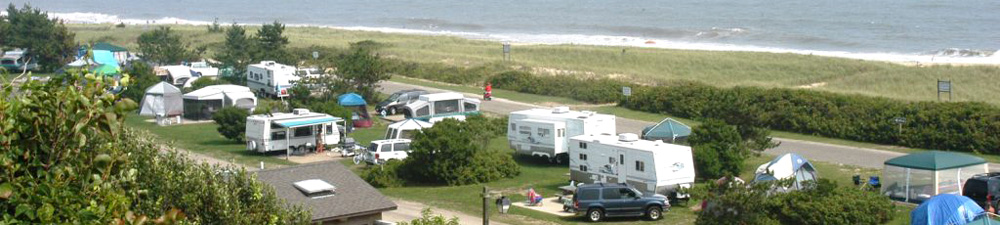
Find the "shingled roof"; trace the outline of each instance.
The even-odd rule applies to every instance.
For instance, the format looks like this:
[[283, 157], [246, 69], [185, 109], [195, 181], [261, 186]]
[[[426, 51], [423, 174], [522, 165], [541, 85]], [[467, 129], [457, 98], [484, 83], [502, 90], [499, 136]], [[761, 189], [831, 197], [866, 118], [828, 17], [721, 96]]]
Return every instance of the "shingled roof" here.
[[[258, 179], [274, 187], [276, 195], [291, 204], [298, 205], [310, 211], [314, 222], [324, 221], [383, 212], [396, 209], [397, 205], [385, 197], [381, 193], [338, 162], [332, 162], [314, 163], [278, 169], [261, 171], [257, 172]], [[294, 187], [293, 183], [310, 179], [320, 179], [336, 187], [335, 196], [318, 198], [310, 198]]]

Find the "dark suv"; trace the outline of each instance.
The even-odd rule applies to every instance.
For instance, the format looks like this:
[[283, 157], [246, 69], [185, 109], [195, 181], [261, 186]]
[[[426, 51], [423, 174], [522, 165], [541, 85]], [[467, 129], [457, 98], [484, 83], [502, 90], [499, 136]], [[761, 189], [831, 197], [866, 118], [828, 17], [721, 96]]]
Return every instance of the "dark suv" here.
[[376, 112], [383, 112], [387, 115], [393, 115], [397, 113], [402, 107], [411, 102], [417, 100], [419, 96], [424, 94], [428, 94], [428, 92], [424, 90], [416, 89], [409, 90], [405, 90], [396, 92], [390, 95], [387, 99], [380, 102], [376, 105]]
[[573, 197], [573, 206], [577, 214], [585, 213], [587, 219], [592, 222], [596, 222], [608, 217], [643, 216], [651, 220], [657, 220], [661, 218], [664, 210], [669, 210], [670, 205], [666, 196], [657, 194], [644, 194], [627, 184], [599, 183], [581, 185], [577, 187], [576, 193]]
[[[996, 209], [1000, 196], [1000, 172], [993, 172], [989, 173], [977, 174], [967, 180], [962, 191], [963, 195], [973, 200], [978, 204], [985, 209], [990, 208], [987, 206], [992, 206]], [[987, 202], [988, 198], [992, 202]]]

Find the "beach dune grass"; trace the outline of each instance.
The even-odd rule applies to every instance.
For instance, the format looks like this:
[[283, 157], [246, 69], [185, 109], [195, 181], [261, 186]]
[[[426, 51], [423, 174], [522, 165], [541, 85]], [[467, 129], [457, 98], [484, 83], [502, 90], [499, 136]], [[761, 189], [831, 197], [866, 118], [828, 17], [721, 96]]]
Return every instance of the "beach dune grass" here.
[[[1000, 69], [996, 66], [911, 66], [892, 63], [785, 53], [737, 52], [682, 50], [628, 47], [568, 45], [513, 45], [511, 52], [513, 62], [508, 63], [513, 68], [527, 67], [537, 75], [571, 75], [583, 77], [607, 77], [632, 81], [641, 84], [652, 84], [674, 81], [695, 81], [723, 87], [738, 86], [750, 86], [792, 88], [804, 88], [841, 93], [852, 93], [906, 100], [937, 101], [936, 84], [937, 79], [952, 80], [955, 91], [952, 96], [955, 101], [979, 101], [998, 104], [1000, 99], [993, 97], [1000, 92]], [[371, 40], [389, 44], [382, 51], [385, 57], [420, 63], [437, 63], [461, 67], [470, 67], [502, 61], [502, 47], [497, 41], [471, 40], [457, 37], [386, 33], [366, 31], [353, 31], [314, 27], [287, 27], [286, 34], [292, 47], [319, 46], [345, 48], [352, 42]], [[143, 31], [151, 30], [153, 26], [135, 25], [117, 28], [110, 24], [68, 24], [80, 42], [106, 41], [124, 45], [132, 49], [137, 47], [135, 40]], [[208, 33], [205, 26], [171, 25], [192, 47], [208, 46], [207, 57], [221, 45], [224, 38], [223, 33]], [[251, 26], [247, 33], [254, 33], [257, 26]]]

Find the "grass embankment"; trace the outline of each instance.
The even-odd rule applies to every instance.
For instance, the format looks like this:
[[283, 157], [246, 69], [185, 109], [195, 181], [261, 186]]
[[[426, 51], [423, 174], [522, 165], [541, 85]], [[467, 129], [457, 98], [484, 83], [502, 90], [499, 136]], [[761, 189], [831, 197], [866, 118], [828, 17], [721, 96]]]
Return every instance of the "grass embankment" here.
[[[510, 64], [512, 68], [527, 66], [536, 74], [559, 74], [594, 77], [611, 77], [646, 83], [682, 80], [696, 81], [719, 86], [751, 86], [797, 88], [808, 86], [812, 89], [842, 93], [852, 93], [906, 100], [936, 100], [936, 79], [951, 79], [955, 88], [954, 99], [958, 101], [980, 101], [998, 104], [1000, 99], [991, 97], [1000, 91], [1000, 68], [993, 66], [941, 66], [919, 67], [888, 63], [794, 54], [676, 50], [630, 47], [626, 54], [621, 54], [622, 47], [569, 45], [515, 45], [512, 50], [514, 62]], [[383, 56], [421, 63], [440, 63], [453, 66], [466, 67], [501, 62], [501, 45], [493, 41], [471, 40], [456, 37], [395, 34], [361, 31], [351, 31], [311, 27], [288, 27], [285, 33], [292, 47], [326, 46], [343, 48], [353, 41], [372, 40], [390, 45], [382, 50]], [[106, 41], [124, 45], [132, 49], [137, 48], [136, 39], [142, 32], [153, 28], [141, 25], [116, 28], [111, 24], [69, 24], [70, 30], [76, 33], [77, 42]], [[208, 33], [205, 26], [173, 25], [172, 29], [180, 33], [192, 47], [208, 46], [208, 57], [219, 47], [224, 39], [223, 33]], [[254, 33], [254, 27], [247, 33]]]

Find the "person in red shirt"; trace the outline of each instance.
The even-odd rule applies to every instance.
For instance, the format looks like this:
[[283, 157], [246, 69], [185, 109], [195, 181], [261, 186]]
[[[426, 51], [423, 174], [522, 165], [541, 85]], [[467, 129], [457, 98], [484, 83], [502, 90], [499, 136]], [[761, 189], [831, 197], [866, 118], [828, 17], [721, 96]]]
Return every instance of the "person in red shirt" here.
[[485, 90], [484, 97], [485, 100], [492, 100], [492, 86], [491, 82], [487, 82], [484, 89]]

